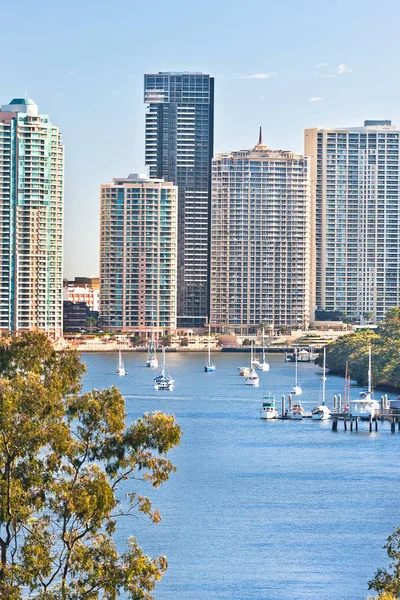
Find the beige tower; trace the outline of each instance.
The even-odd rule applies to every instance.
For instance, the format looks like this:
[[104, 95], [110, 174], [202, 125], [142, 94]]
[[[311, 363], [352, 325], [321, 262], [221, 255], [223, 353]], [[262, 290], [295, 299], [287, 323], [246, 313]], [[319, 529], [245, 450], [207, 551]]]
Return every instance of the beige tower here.
[[311, 210], [309, 172], [309, 159], [289, 151], [271, 150], [262, 143], [261, 129], [258, 144], [252, 149], [217, 155], [213, 162], [211, 254], [211, 323], [225, 331], [247, 334], [255, 331], [261, 321], [273, 328], [284, 327], [307, 328], [310, 320], [310, 254]]

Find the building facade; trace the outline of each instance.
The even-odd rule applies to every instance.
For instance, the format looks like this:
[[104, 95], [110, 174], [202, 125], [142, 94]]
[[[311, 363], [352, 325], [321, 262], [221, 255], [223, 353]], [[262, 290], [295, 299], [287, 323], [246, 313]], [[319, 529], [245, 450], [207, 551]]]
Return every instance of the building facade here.
[[224, 333], [254, 334], [262, 321], [268, 328], [305, 328], [309, 325], [311, 208], [308, 158], [288, 151], [271, 151], [262, 142], [260, 130], [260, 141], [253, 149], [217, 155], [213, 162], [211, 257], [211, 323]]
[[149, 179], [145, 176], [131, 175], [127, 178], [114, 180], [109, 184], [101, 186], [100, 278], [100, 312], [103, 331], [121, 331], [142, 333], [148, 331], [166, 331], [176, 328], [177, 260], [177, 187], [171, 183], [158, 179]]
[[152, 178], [162, 178], [177, 185], [179, 190], [178, 211], [178, 327], [195, 327], [203, 325], [207, 319], [209, 310], [209, 250], [211, 183], [211, 162], [213, 154], [214, 96], [214, 79], [207, 74], [197, 73], [159, 73], [145, 75], [144, 84], [144, 100], [147, 106], [145, 144], [145, 160]]
[[63, 294], [63, 300], [70, 302], [74, 304], [81, 303], [86, 303], [91, 311], [99, 312], [99, 289], [94, 289], [91, 285], [87, 284], [83, 284], [79, 285], [74, 282], [68, 282], [68, 284], [64, 285]]
[[31, 99], [13, 99], [9, 105], [2, 105], [0, 111], [0, 237], [2, 250], [0, 264], [0, 330], [14, 332], [40, 329], [56, 339], [62, 335], [63, 303], [62, 293], [63, 241], [64, 150], [59, 129], [51, 123], [49, 117], [38, 112], [38, 107]]
[[315, 245], [313, 249], [315, 269], [313, 275], [315, 293], [314, 304], [316, 308], [328, 311], [341, 311], [349, 317], [362, 320], [366, 318], [381, 321], [389, 307], [400, 306], [400, 224], [399, 131], [388, 121], [365, 121], [363, 127], [332, 129], [305, 129], [305, 152], [311, 160], [312, 201], [315, 217]]

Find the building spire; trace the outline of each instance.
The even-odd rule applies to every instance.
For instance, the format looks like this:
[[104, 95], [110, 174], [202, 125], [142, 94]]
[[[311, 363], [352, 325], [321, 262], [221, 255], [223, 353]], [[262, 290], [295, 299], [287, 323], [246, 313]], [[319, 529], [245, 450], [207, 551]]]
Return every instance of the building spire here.
[[260, 126], [259, 131], [259, 135], [258, 144], [253, 148], [256, 150], [264, 151], [269, 149], [268, 148], [264, 143], [263, 145], [262, 134], [262, 126]]

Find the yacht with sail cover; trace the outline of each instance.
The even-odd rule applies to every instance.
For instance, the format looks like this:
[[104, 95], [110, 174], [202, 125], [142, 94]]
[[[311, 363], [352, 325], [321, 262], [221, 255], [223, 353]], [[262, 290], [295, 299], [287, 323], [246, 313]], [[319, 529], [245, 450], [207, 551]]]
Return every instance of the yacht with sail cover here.
[[275, 396], [271, 393], [270, 393], [263, 396], [263, 401], [262, 406], [260, 410], [260, 418], [265, 419], [277, 419], [279, 416], [278, 410], [276, 408], [275, 400]]
[[152, 368], [157, 368], [159, 363], [156, 354], [156, 348], [152, 339], [149, 343], [149, 347], [147, 359], [146, 366]]
[[165, 348], [162, 348], [162, 368], [161, 375], [156, 376], [154, 379], [154, 386], [156, 390], [169, 390], [169, 391], [173, 390], [174, 379], [170, 375], [166, 375], [166, 367]]
[[207, 349], [208, 356], [207, 361], [204, 367], [204, 371], [207, 372], [214, 372], [216, 371], [216, 367], [214, 363], [212, 363], [211, 358], [211, 345], [210, 347], [211, 341], [211, 327], [209, 324], [208, 333], [208, 351]]
[[120, 349], [119, 351], [118, 364], [116, 370], [116, 374], [119, 376], [123, 376], [127, 375], [127, 373], [124, 367], [124, 362], [122, 358], [122, 354]]
[[331, 415], [328, 406], [325, 404], [326, 398], [326, 349], [324, 346], [323, 353], [323, 372], [321, 380], [322, 394], [321, 403], [312, 410], [311, 415], [312, 420], [325, 420], [329, 419]]
[[246, 377], [246, 382], [245, 380], [246, 385], [250, 385], [254, 387], [258, 387], [259, 385], [259, 378], [257, 374], [253, 365], [253, 342], [251, 342], [251, 350], [250, 367], [250, 371]]
[[296, 395], [301, 395], [302, 393], [302, 389], [299, 383], [298, 378], [298, 369], [297, 352], [297, 348], [294, 349], [295, 365], [295, 381], [294, 385], [291, 390], [291, 394]]
[[369, 347], [368, 370], [368, 388], [366, 392], [364, 391], [360, 393], [360, 398], [349, 402], [349, 414], [353, 417], [368, 420], [372, 419], [379, 410], [380, 408], [379, 402], [373, 398], [372, 383], [372, 350], [370, 345]]
[[262, 371], [269, 371], [269, 367], [270, 368], [268, 363], [265, 359], [265, 336], [264, 327], [262, 330], [262, 357], [261, 362], [260, 362], [256, 365], [257, 369], [261, 370]]

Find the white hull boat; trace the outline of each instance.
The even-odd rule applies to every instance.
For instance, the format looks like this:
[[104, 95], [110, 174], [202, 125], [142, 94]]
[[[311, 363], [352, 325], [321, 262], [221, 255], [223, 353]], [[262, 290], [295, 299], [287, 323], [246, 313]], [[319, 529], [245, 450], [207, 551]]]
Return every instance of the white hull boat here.
[[296, 420], [301, 420], [303, 419], [304, 409], [301, 405], [300, 403], [292, 403], [291, 408], [288, 414], [289, 419]]
[[146, 366], [152, 368], [158, 368], [159, 363], [156, 354], [156, 349], [154, 345], [152, 339], [149, 344], [149, 350], [147, 359]]
[[155, 390], [160, 391], [166, 390], [169, 391], [173, 390], [174, 384], [174, 380], [170, 375], [166, 375], [165, 368], [165, 347], [162, 350], [162, 373], [154, 378], [154, 386]]
[[258, 387], [259, 385], [259, 378], [257, 374], [254, 369], [252, 369], [249, 374], [246, 378], [245, 384], [248, 385], [255, 387]]
[[278, 412], [275, 405], [275, 395], [269, 394], [263, 397], [263, 402], [262, 407], [260, 410], [260, 418], [269, 420], [276, 419], [280, 416]]
[[208, 359], [204, 367], [204, 371], [207, 372], [215, 372], [216, 370], [216, 366], [211, 361], [211, 350], [210, 346], [211, 340], [211, 329], [209, 325], [208, 340]]
[[257, 366], [257, 370], [258, 369], [265, 372], [269, 371], [269, 367], [270, 368], [268, 363], [265, 359], [265, 337], [264, 330], [263, 328], [262, 335], [262, 359]]
[[240, 377], [241, 376], [245, 376], [246, 378], [249, 374], [251, 370], [251, 368], [247, 366], [248, 367], [240, 367], [238, 368]]
[[311, 416], [312, 420], [328, 420], [331, 416], [329, 408], [325, 405], [326, 393], [326, 349], [324, 346], [323, 355], [323, 373], [321, 378], [322, 384], [322, 399], [321, 404], [315, 407], [312, 411]]
[[302, 389], [298, 381], [298, 373], [297, 354], [297, 350], [296, 347], [294, 351], [295, 363], [295, 381], [294, 385], [291, 390], [291, 394], [294, 395], [301, 395], [302, 393]]
[[325, 405], [321, 405], [316, 407], [312, 410], [312, 420], [326, 420], [330, 419], [331, 416], [329, 408]]
[[369, 357], [368, 380], [368, 388], [367, 392], [361, 392], [359, 400], [349, 401], [349, 414], [353, 417], [359, 418], [365, 420], [369, 420], [375, 417], [376, 413], [378, 413], [380, 408], [379, 402], [373, 399], [372, 382], [372, 368], [371, 345], [369, 348]]
[[121, 351], [119, 350], [118, 366], [117, 366], [116, 370], [116, 374], [119, 376], [123, 376], [127, 375], [127, 373], [124, 367], [124, 363], [122, 357]]

